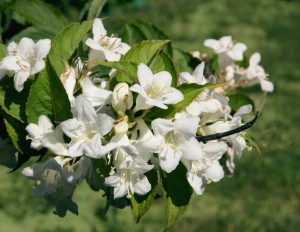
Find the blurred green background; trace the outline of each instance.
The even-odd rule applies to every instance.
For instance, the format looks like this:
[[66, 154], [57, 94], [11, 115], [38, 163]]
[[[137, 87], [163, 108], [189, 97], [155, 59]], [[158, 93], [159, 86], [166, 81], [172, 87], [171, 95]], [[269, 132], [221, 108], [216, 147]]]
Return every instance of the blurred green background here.
[[[258, 154], [255, 150], [245, 153], [241, 159], [236, 161], [236, 171], [233, 177], [226, 177], [219, 183], [208, 185], [203, 196], [193, 196], [189, 209], [169, 231], [299, 231], [300, 223], [300, 151], [299, 145], [300, 133], [300, 1], [258, 0], [222, 0], [172, 0], [145, 0], [143, 1], [115, 1], [104, 9], [104, 14], [108, 16], [106, 23], [109, 33], [116, 33], [111, 28], [115, 29], [119, 27], [118, 20], [140, 20], [154, 23], [171, 37], [175, 46], [185, 50], [194, 49], [210, 52], [202, 46], [205, 38], [218, 38], [224, 35], [232, 35], [235, 40], [248, 44], [247, 55], [259, 51], [262, 55], [262, 63], [275, 85], [275, 92], [268, 96], [262, 116], [255, 127], [248, 132], [257, 139], [263, 154]], [[91, 191], [85, 183], [80, 185], [73, 196], [79, 207], [79, 216], [69, 214], [63, 219], [52, 214], [52, 209], [44, 201], [31, 197], [31, 189], [32, 183], [21, 176], [20, 170], [10, 174], [4, 167], [0, 167], [0, 231], [6, 232], [25, 231], [47, 232], [88, 231], [102, 232], [121, 231], [162, 231], [165, 223], [163, 201], [157, 201], [139, 224], [135, 224], [130, 213], [130, 209], [118, 210], [111, 208], [106, 217], [101, 219], [100, 210], [105, 203], [100, 194]], [[247, 92], [260, 102], [261, 98], [255, 88]], [[76, 15], [76, 8], [70, 8], [66, 5], [59, 5], [62, 10], [73, 9], [69, 16]], [[47, 1], [51, 3], [65, 1]], [[84, 1], [73, 1], [79, 4]]]

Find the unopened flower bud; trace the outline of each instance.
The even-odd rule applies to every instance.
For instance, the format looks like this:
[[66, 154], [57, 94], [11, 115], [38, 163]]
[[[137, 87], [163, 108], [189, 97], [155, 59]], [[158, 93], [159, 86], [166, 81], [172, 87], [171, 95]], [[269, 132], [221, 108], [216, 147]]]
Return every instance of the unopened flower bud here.
[[112, 106], [120, 117], [124, 115], [126, 110], [131, 108], [133, 104], [133, 97], [128, 85], [129, 84], [124, 83], [120, 83], [115, 86], [112, 97]]

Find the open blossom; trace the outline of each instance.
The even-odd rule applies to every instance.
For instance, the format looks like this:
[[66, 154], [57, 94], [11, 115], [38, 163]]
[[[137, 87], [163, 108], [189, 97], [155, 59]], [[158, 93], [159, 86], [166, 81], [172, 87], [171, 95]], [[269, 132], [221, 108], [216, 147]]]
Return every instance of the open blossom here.
[[134, 157], [127, 153], [122, 147], [116, 149], [114, 153], [114, 164], [116, 171], [112, 174], [109, 177], [105, 178], [105, 184], [109, 186], [114, 187], [114, 198], [117, 198], [136, 193], [140, 195], [144, 195], [151, 190], [151, 185], [147, 178], [144, 174], [152, 169], [154, 165], [148, 165], [146, 161], [137, 157]]
[[211, 48], [218, 54], [218, 58], [219, 64], [221, 68], [225, 68], [230, 65], [232, 65], [234, 61], [239, 61], [243, 60], [243, 54], [244, 52], [247, 48], [245, 44], [241, 43], [236, 43], [233, 41], [231, 36], [224, 36], [218, 40], [212, 39], [208, 39], [204, 41], [204, 46]]
[[164, 109], [168, 109], [167, 104], [175, 104], [183, 100], [183, 94], [178, 90], [170, 86], [172, 82], [172, 77], [170, 73], [166, 71], [162, 71], [155, 74], [153, 74], [150, 68], [146, 65], [141, 63], [138, 67], [137, 75], [139, 80], [139, 84], [136, 84], [131, 87], [131, 91], [139, 93], [139, 94], [136, 100], [136, 105], [135, 110], [141, 110], [148, 109], [154, 106]]
[[107, 36], [107, 32], [104, 27], [101, 19], [97, 18], [94, 20], [93, 27], [93, 39], [89, 38], [85, 42], [87, 46], [88, 46], [92, 49], [90, 55], [90, 61], [105, 61], [103, 60], [112, 61], [119, 61], [122, 55], [126, 54], [130, 47], [128, 44], [121, 42], [121, 39]]
[[222, 167], [218, 161], [226, 151], [227, 147], [226, 143], [222, 142], [211, 141], [205, 144], [201, 143], [201, 146], [204, 152], [199, 155], [199, 159], [195, 160], [189, 160], [183, 159], [182, 162], [186, 166], [187, 170], [187, 179], [189, 183], [195, 192], [195, 193], [199, 195], [203, 194], [204, 190], [204, 184], [211, 182], [209, 181], [217, 182], [224, 177], [224, 172]]
[[274, 89], [273, 83], [268, 80], [265, 71], [262, 66], [259, 65], [259, 63], [261, 59], [261, 57], [259, 53], [254, 53], [250, 58], [249, 63], [249, 67], [246, 69], [245, 74], [247, 80], [254, 82], [254, 83], [258, 81], [260, 83], [262, 90], [268, 92], [272, 92]]
[[63, 139], [63, 134], [60, 128], [58, 127], [54, 129], [54, 127], [50, 120], [45, 116], [41, 115], [38, 120], [37, 124], [30, 123], [26, 128], [27, 133], [28, 131], [28, 137], [31, 141], [31, 147], [37, 150], [39, 150], [45, 147], [52, 151], [54, 154], [61, 155], [67, 155], [67, 148], [65, 143]]
[[9, 44], [7, 50], [8, 56], [4, 58], [1, 62], [1, 72], [3, 76], [3, 70], [9, 71], [14, 73], [14, 83], [15, 89], [19, 92], [23, 90], [24, 86], [24, 82], [31, 76], [41, 71], [45, 67], [45, 63], [44, 59], [47, 55], [50, 49], [51, 45], [51, 41], [48, 39], [44, 39], [40, 40], [35, 43], [32, 39], [24, 37], [20, 40], [19, 45], [13, 42]]
[[75, 101], [75, 107], [74, 118], [66, 120], [60, 124], [60, 126], [65, 134], [72, 140], [68, 145], [68, 155], [71, 157], [76, 157], [81, 156], [84, 154], [90, 157], [95, 158], [99, 158], [107, 153], [102, 145], [102, 140], [103, 136], [110, 132], [112, 128], [112, 118], [105, 114], [97, 114], [95, 110], [91, 104], [87, 99], [82, 96], [78, 96]]
[[177, 166], [181, 158], [184, 158], [188, 160], [196, 160], [200, 158], [202, 153], [202, 149], [199, 143], [195, 138], [196, 133], [200, 119], [197, 116], [192, 118], [178, 119], [174, 121], [159, 118], [154, 120], [152, 124], [154, 135], [162, 139], [162, 144], [160, 150], [157, 152], [159, 156], [159, 161], [160, 167], [168, 173], [173, 171]]
[[205, 64], [203, 61], [202, 63], [198, 65], [195, 69], [191, 75], [189, 72], [181, 72], [179, 75], [179, 84], [187, 83], [188, 84], [195, 83], [199, 85], [203, 85], [207, 83], [207, 81], [205, 78], [204, 73], [203, 75]]

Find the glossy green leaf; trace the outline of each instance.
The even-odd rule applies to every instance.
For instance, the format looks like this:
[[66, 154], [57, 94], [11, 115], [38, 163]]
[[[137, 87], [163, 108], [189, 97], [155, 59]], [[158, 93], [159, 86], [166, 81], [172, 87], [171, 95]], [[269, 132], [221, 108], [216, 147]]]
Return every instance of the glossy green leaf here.
[[133, 45], [147, 39], [146, 35], [139, 29], [139, 27], [133, 24], [125, 24], [124, 27], [125, 30], [122, 36], [122, 37], [124, 41], [125, 42], [131, 45]]
[[87, 36], [90, 30], [92, 25], [92, 21], [86, 21], [82, 23], [73, 23], [65, 28], [53, 39], [52, 46], [49, 53], [48, 57], [51, 64], [58, 77], [63, 73], [65, 69], [65, 65], [78, 47], [79, 47], [80, 42], [84, 40]]
[[253, 100], [251, 98], [246, 95], [238, 93], [236, 93], [228, 96], [229, 98], [229, 104], [233, 111], [234, 109], [235, 113], [240, 107], [244, 105], [251, 104], [253, 108], [252, 109], [253, 112], [255, 112], [255, 104]]
[[190, 104], [200, 93], [206, 89], [216, 87], [215, 85], [209, 84], [204, 85], [190, 84], [184, 84], [180, 86], [179, 85], [178, 90], [180, 90], [184, 96], [184, 100], [174, 105], [168, 105], [168, 109], [165, 110], [157, 107], [152, 107], [146, 115], [145, 118], [146, 121], [151, 121], [155, 119], [156, 118], [169, 118], [173, 117], [176, 113], [180, 111]]
[[95, 18], [99, 16], [103, 8], [107, 1], [108, 0], [92, 0], [91, 4], [89, 8], [87, 19], [89, 20], [93, 20]]
[[25, 22], [31, 24], [37, 28], [45, 30], [53, 35], [54, 35], [66, 26], [68, 22], [64, 15], [57, 8], [52, 5], [40, 0], [27, 0], [25, 4], [23, 0], [16, 0], [11, 7], [14, 12], [18, 14], [25, 19]]
[[19, 93], [15, 90], [14, 86], [13, 77], [11, 77], [5, 76], [0, 82], [0, 105], [5, 112], [13, 117], [18, 120], [24, 122], [26, 121], [26, 116], [25, 112], [26, 102], [28, 96], [31, 83], [30, 79], [25, 83], [23, 91]]
[[169, 229], [174, 223], [186, 210], [193, 192], [193, 191], [186, 178], [186, 169], [181, 162], [174, 171], [170, 173], [161, 172], [161, 176], [163, 189], [163, 196], [165, 201], [167, 212], [167, 218], [166, 229]]
[[175, 64], [180, 72], [192, 72], [200, 63], [201, 62], [197, 59], [193, 57], [187, 52], [185, 52], [179, 49], [175, 48], [174, 50], [173, 48], [173, 59]]

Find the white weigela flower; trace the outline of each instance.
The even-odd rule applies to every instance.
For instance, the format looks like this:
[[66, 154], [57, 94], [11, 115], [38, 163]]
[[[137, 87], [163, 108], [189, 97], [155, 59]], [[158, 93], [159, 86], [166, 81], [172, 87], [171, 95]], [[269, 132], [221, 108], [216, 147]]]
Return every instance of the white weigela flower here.
[[202, 149], [199, 143], [195, 137], [199, 122], [200, 119], [197, 117], [190, 118], [178, 119], [174, 121], [170, 120], [162, 119], [155, 119], [152, 123], [152, 128], [155, 136], [161, 137], [162, 141], [162, 146], [158, 152], [159, 158], [159, 163], [162, 169], [169, 173], [173, 171], [177, 166], [181, 158], [184, 158], [188, 160], [196, 160], [201, 158], [202, 153]]
[[118, 114], [120, 116], [124, 116], [126, 110], [130, 109], [132, 107], [133, 103], [133, 97], [131, 92], [127, 83], [120, 83], [116, 85], [113, 91], [111, 104], [114, 109]]
[[67, 155], [67, 148], [63, 138], [63, 134], [60, 128], [61, 127], [54, 128], [53, 124], [51, 122], [46, 116], [43, 115], [39, 117], [38, 124], [35, 124], [31, 123], [26, 127], [26, 131], [29, 133], [28, 137], [31, 141], [32, 139], [31, 146], [31, 147], [37, 150], [39, 150], [45, 147], [52, 151], [54, 154], [61, 155]]
[[90, 157], [95, 158], [99, 158], [107, 153], [106, 147], [102, 146], [102, 137], [111, 131], [113, 122], [112, 118], [105, 114], [97, 114], [95, 110], [91, 104], [87, 99], [82, 96], [78, 96], [75, 100], [74, 113], [74, 118], [67, 120], [61, 123], [60, 126], [65, 134], [72, 140], [68, 145], [68, 155], [72, 157], [76, 157], [80, 156], [84, 154]]
[[15, 89], [19, 92], [23, 90], [24, 86], [24, 82], [31, 76], [41, 71], [45, 67], [45, 63], [44, 59], [47, 55], [50, 49], [51, 45], [51, 41], [48, 39], [39, 40], [36, 44], [32, 39], [24, 37], [20, 40], [19, 45], [13, 42], [8, 45], [8, 56], [4, 58], [1, 62], [1, 71], [3, 76], [3, 70], [10, 71], [14, 73], [14, 83]]
[[201, 147], [203, 148], [203, 152], [198, 160], [192, 160], [192, 161], [184, 159], [182, 160], [183, 164], [187, 167], [187, 179], [189, 183], [195, 192], [195, 193], [199, 195], [203, 194], [204, 190], [204, 184], [211, 182], [209, 181], [217, 182], [224, 177], [224, 172], [222, 167], [218, 161], [227, 150], [227, 144], [223, 142], [210, 141], [205, 144], [201, 143]]
[[114, 154], [114, 166], [116, 167], [117, 171], [105, 179], [105, 184], [109, 186], [114, 187], [114, 198], [119, 198], [127, 195], [131, 196], [135, 193], [141, 195], [148, 193], [151, 189], [151, 185], [148, 180], [144, 173], [149, 171], [155, 166], [151, 165], [148, 165], [147, 162], [140, 158], [134, 157], [129, 154], [122, 148], [117, 148]]
[[250, 58], [249, 62], [249, 66], [246, 70], [245, 73], [247, 80], [251, 81], [255, 83], [257, 81], [259, 82], [263, 91], [269, 92], [273, 92], [274, 88], [273, 83], [268, 80], [265, 71], [262, 66], [259, 65], [261, 59], [261, 55], [258, 53], [254, 53]]
[[140, 84], [136, 84], [131, 87], [131, 91], [139, 93], [138, 98], [137, 96], [136, 102], [135, 111], [141, 110], [148, 109], [154, 106], [164, 109], [168, 109], [167, 104], [175, 104], [183, 100], [183, 95], [180, 91], [176, 89], [171, 87], [172, 77], [170, 73], [166, 71], [162, 71], [155, 74], [153, 74], [151, 70], [147, 65], [143, 64], [139, 64], [137, 74]]
[[80, 84], [82, 88], [82, 95], [88, 100], [89, 100], [93, 107], [97, 108], [101, 108], [103, 106], [111, 100], [112, 92], [112, 91], [105, 89], [100, 86], [99, 87], [88, 77], [87, 77], [80, 81]]
[[89, 38], [85, 42], [87, 46], [88, 46], [92, 49], [90, 54], [90, 58], [89, 61], [105, 61], [103, 60], [112, 61], [119, 61], [122, 55], [126, 54], [130, 47], [128, 44], [121, 42], [120, 38], [109, 37], [107, 36], [107, 32], [104, 27], [101, 19], [97, 18], [94, 20], [93, 27], [93, 39]]
[[208, 39], [204, 41], [204, 46], [211, 48], [218, 54], [218, 58], [219, 64], [221, 68], [225, 68], [230, 65], [232, 65], [234, 61], [239, 61], [243, 60], [243, 54], [244, 52], [247, 48], [245, 44], [241, 43], [234, 43], [231, 36], [224, 36], [218, 40], [212, 39]]
[[179, 75], [179, 81], [178, 79], [179, 85], [180, 85], [184, 83], [190, 84], [195, 83], [199, 85], [203, 85], [207, 83], [207, 80], [206, 80], [204, 75], [203, 75], [205, 64], [203, 61], [202, 63], [198, 65], [195, 69], [191, 75], [189, 72], [181, 72]]

